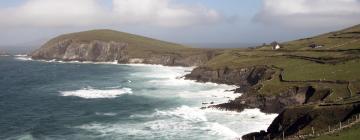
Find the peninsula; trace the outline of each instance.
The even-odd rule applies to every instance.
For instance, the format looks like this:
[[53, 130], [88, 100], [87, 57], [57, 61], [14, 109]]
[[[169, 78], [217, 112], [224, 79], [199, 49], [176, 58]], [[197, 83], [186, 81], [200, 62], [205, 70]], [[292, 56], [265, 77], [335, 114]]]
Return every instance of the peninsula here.
[[328, 33], [317, 36], [287, 42], [266, 44], [255, 48], [237, 49], [200, 49], [126, 33], [110, 30], [95, 30], [61, 35], [49, 41], [30, 55], [34, 59], [73, 61], [82, 61], [132, 63], [159, 64], [169, 66], [192, 66], [197, 67], [184, 78], [204, 82], [212, 82], [240, 86], [233, 92], [244, 93], [240, 97], [227, 103], [208, 106], [225, 110], [241, 111], [247, 108], [258, 108], [265, 113], [280, 113], [266, 131], [256, 132], [243, 136], [243, 139], [271, 139], [285, 137], [308, 136], [315, 137], [315, 134], [321, 135], [323, 131], [331, 131], [333, 127], [339, 124], [349, 122], [360, 114], [360, 109], [360, 59], [360, 24], [343, 30]]

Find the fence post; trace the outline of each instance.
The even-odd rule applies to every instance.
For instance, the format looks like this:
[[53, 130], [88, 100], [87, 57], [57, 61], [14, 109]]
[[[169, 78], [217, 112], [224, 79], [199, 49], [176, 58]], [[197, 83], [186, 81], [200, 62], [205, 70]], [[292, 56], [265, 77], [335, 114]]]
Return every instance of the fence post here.
[[315, 134], [314, 127], [312, 127], [312, 134], [314, 137]]
[[339, 125], [340, 127], [340, 131], [342, 129], [342, 125], [341, 120], [339, 124], [341, 125]]
[[328, 126], [329, 134], [331, 131], [331, 129], [330, 125]]
[[285, 135], [283, 130], [282, 135], [282, 139], [285, 140]]
[[253, 136], [253, 140], [256, 140], [255, 136]]

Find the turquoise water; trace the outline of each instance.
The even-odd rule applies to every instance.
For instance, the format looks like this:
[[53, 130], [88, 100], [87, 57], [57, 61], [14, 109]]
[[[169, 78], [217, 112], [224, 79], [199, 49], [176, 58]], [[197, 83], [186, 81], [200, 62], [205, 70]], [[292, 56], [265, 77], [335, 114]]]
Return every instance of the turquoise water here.
[[192, 68], [154, 66], [146, 65], [124, 65], [104, 64], [33, 61], [25, 57], [0, 57], [0, 139], [38, 139], [61, 140], [65, 139], [88, 140], [107, 139], [111, 140], [134, 139], [185, 139], [189, 140], [208, 139], [235, 139], [249, 132], [266, 129], [276, 115], [266, 115], [255, 109], [242, 112], [228, 112], [211, 109], [200, 110], [204, 103], [223, 103], [240, 95], [225, 91], [236, 87], [232, 86], [207, 83], [199, 83], [181, 79], [183, 75], [189, 72]]

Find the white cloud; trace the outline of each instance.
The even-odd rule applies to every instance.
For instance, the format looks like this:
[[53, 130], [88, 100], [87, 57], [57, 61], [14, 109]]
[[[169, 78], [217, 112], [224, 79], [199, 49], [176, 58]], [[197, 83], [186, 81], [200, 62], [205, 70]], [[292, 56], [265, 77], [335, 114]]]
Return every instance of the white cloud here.
[[10, 25], [15, 26], [19, 25], [42, 26], [63, 26], [80, 25], [91, 24], [97, 20], [103, 9], [97, 4], [96, 0], [34, 0], [29, 0], [23, 4], [17, 7], [13, 7], [5, 9], [0, 9], [0, 16], [1, 20], [0, 24]]
[[294, 27], [316, 27], [347, 26], [352, 24], [356, 24], [360, 23], [360, 0], [263, 0], [263, 5], [261, 11], [256, 15], [255, 20], [262, 22], [266, 24], [276, 24], [289, 26]]
[[124, 22], [135, 23], [139, 23], [143, 22], [165, 26], [183, 26], [202, 23], [214, 22], [219, 20], [220, 16], [215, 10], [212, 10], [202, 6], [192, 6], [175, 4], [172, 0], [113, 0], [114, 11], [120, 18]]
[[212, 23], [220, 20], [220, 16], [217, 11], [201, 6], [182, 5], [174, 2], [174, 0], [113, 0], [113, 4], [112, 7], [105, 7], [98, 3], [101, 0], [29, 0], [20, 6], [0, 9], [0, 19], [1, 17], [0, 25], [13, 26], [47, 26], [51, 27], [56, 26], [77, 26], [96, 25], [100, 24], [110, 25], [141, 24], [172, 27], [195, 25], [194, 24]]

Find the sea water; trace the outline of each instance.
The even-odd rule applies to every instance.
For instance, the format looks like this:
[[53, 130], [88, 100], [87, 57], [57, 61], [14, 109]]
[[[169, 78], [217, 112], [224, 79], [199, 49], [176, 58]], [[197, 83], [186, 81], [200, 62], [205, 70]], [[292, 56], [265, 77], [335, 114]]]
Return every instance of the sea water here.
[[209, 83], [199, 83], [181, 78], [186, 74], [190, 72], [193, 68], [175, 67], [168, 67], [156, 65], [120, 65], [100, 63], [85, 63], [73, 62], [69, 63], [50, 61], [34, 61], [24, 56], [0, 57], [0, 139], [30, 140], [34, 139], [55, 140], [130, 140], [134, 139], [187, 140], [205, 140], [236, 139], [247, 133], [266, 129], [277, 114], [265, 114], [256, 109], [248, 109], [241, 112], [224, 111], [213, 109], [199, 109], [212, 103], [217, 104], [226, 102], [241, 95], [230, 92], [237, 86], [224, 85]]

